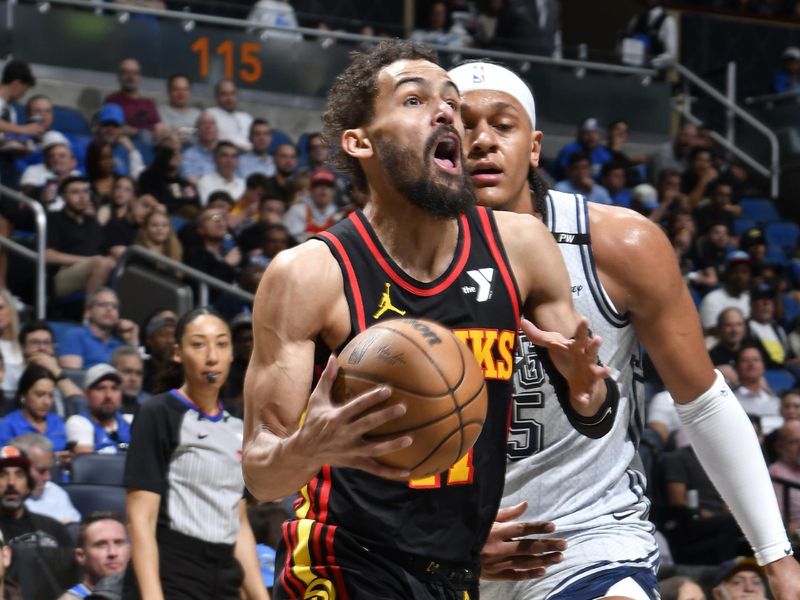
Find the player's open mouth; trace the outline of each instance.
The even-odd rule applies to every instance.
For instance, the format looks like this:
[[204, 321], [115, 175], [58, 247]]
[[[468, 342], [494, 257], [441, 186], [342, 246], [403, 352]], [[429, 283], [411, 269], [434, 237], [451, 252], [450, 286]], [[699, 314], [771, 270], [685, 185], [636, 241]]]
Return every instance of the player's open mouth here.
[[450, 173], [456, 173], [460, 172], [460, 143], [458, 138], [453, 135], [446, 135], [436, 144], [433, 154], [433, 161], [442, 169]]
[[503, 174], [502, 169], [494, 163], [489, 161], [480, 161], [471, 168], [470, 177], [474, 184], [480, 186], [489, 186], [498, 184]]

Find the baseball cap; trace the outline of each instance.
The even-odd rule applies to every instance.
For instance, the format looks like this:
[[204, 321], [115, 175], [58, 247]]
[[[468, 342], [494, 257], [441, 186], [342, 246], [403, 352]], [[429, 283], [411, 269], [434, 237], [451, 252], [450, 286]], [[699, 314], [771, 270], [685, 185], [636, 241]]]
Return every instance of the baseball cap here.
[[766, 239], [762, 229], [756, 227], [748, 228], [741, 236], [740, 241], [740, 247], [745, 249], [755, 245], [766, 245]]
[[8, 445], [0, 448], [0, 469], [10, 466], [17, 466], [29, 471], [31, 464], [25, 452], [13, 446]]
[[747, 252], [740, 250], [734, 250], [727, 255], [725, 259], [725, 265], [730, 266], [741, 263], [751, 264], [752, 260], [751, 256]]
[[71, 149], [71, 145], [67, 138], [60, 132], [51, 130], [51, 131], [46, 132], [42, 138], [42, 143], [41, 145], [42, 151], [46, 151], [50, 148], [57, 145], [63, 145]]
[[743, 571], [753, 571], [759, 574], [762, 579], [764, 578], [764, 572], [753, 557], [737, 557], [726, 561], [719, 566], [716, 574], [714, 586], [720, 585], [737, 573]]
[[635, 186], [631, 192], [631, 199], [640, 202], [645, 209], [652, 210], [658, 206], [658, 193], [655, 187], [650, 184], [644, 183]]
[[319, 167], [311, 173], [309, 183], [310, 186], [321, 185], [334, 185], [335, 181], [335, 175], [329, 170], [323, 167]]
[[581, 122], [580, 127], [580, 131], [595, 131], [600, 129], [600, 125], [598, 119], [591, 117], [593, 118], [588, 118]]
[[101, 107], [97, 115], [97, 121], [100, 123], [114, 123], [121, 126], [124, 122], [124, 114], [122, 109], [118, 104], [112, 103], [107, 103]]
[[168, 327], [176, 327], [176, 319], [170, 316], [164, 315], [156, 315], [146, 324], [145, 333], [145, 338], [148, 338], [163, 328]]
[[800, 48], [794, 46], [790, 46], [785, 48], [782, 54], [782, 60], [800, 60]]
[[232, 332], [235, 332], [238, 328], [252, 327], [252, 314], [248, 312], [243, 312], [236, 315], [230, 322], [230, 327]]
[[773, 287], [766, 283], [762, 283], [752, 287], [750, 291], [750, 300], [761, 299], [766, 299], [764, 298], [775, 299], [776, 291]]
[[121, 383], [121, 378], [117, 370], [111, 365], [103, 363], [100, 363], [93, 366], [87, 370], [84, 379], [84, 389], [89, 389], [104, 380], [111, 379]]

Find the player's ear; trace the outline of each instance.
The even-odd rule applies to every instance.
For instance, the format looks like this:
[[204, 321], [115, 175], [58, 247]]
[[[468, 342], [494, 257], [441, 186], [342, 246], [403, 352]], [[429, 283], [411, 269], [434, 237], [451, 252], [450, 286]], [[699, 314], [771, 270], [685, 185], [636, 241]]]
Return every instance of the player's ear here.
[[374, 153], [372, 142], [367, 136], [366, 130], [360, 128], [346, 130], [342, 135], [342, 148], [347, 154], [357, 159], [364, 159], [371, 158]]
[[173, 348], [172, 360], [178, 364], [182, 364], [182, 356], [181, 349], [179, 344], [175, 344]]
[[540, 159], [542, 143], [543, 133], [537, 130], [531, 131], [531, 146], [530, 165], [534, 168], [538, 168]]

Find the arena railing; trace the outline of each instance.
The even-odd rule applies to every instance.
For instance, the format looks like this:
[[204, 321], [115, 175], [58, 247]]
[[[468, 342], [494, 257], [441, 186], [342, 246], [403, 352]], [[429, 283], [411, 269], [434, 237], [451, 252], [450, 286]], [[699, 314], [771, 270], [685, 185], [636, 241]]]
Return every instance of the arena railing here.
[[[0, 184], [0, 194], [4, 196], [3, 200], [11, 199], [22, 203], [34, 213], [36, 228], [36, 251], [32, 250], [6, 236], [0, 235], [0, 245], [10, 252], [35, 263], [36, 268], [35, 279], [35, 309], [37, 319], [45, 319], [46, 315], [46, 252], [47, 220], [45, 210], [40, 203], [7, 186]], [[10, 260], [7, 268], [11, 268]]]
[[238, 298], [252, 304], [254, 300], [254, 295], [248, 292], [178, 261], [152, 251], [141, 246], [133, 245], [128, 247], [119, 260], [115, 271], [117, 279], [123, 274], [129, 260], [134, 257], [140, 257], [154, 263], [163, 265], [182, 274], [188, 278], [195, 280], [199, 283], [199, 306], [206, 306], [209, 302], [209, 288], [215, 289]]

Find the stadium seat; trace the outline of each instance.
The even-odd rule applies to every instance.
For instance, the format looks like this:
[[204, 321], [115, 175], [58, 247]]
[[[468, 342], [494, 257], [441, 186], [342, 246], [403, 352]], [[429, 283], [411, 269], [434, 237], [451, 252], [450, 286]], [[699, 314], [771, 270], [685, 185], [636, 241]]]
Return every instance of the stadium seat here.
[[742, 199], [739, 203], [742, 209], [741, 218], [748, 219], [762, 224], [775, 221], [779, 221], [780, 217], [777, 210], [772, 202], [766, 199]]
[[56, 344], [60, 343], [67, 332], [73, 329], [80, 327], [77, 323], [73, 322], [49, 320], [47, 323], [53, 332], [54, 340]]
[[783, 326], [789, 330], [793, 328], [792, 325], [795, 320], [800, 314], [800, 304], [791, 294], [785, 293], [782, 298], [783, 310], [783, 317], [782, 322]]
[[780, 221], [770, 223], [765, 226], [764, 232], [767, 242], [770, 246], [780, 246], [787, 256], [792, 256], [800, 238], [800, 227], [794, 223]]
[[92, 484], [118, 486], [122, 486], [123, 482], [125, 463], [125, 454], [77, 454], [72, 460], [70, 482], [77, 484]]
[[777, 265], [784, 267], [788, 266], [789, 260], [785, 251], [781, 246], [768, 245], [765, 256], [765, 261]]
[[69, 483], [63, 486], [67, 492], [72, 503], [84, 518], [96, 511], [110, 511], [118, 513], [124, 518], [126, 510], [126, 487], [92, 484]]
[[90, 127], [88, 122], [81, 112], [75, 109], [63, 106], [53, 106], [54, 112], [53, 129], [65, 133], [69, 133], [77, 135], [91, 135]]
[[769, 369], [765, 371], [765, 378], [769, 386], [775, 393], [779, 395], [783, 392], [794, 387], [795, 383], [795, 377], [788, 372], [782, 369]]
[[733, 235], [740, 236], [750, 229], [757, 226], [755, 221], [751, 219], [738, 218], [734, 220]]

